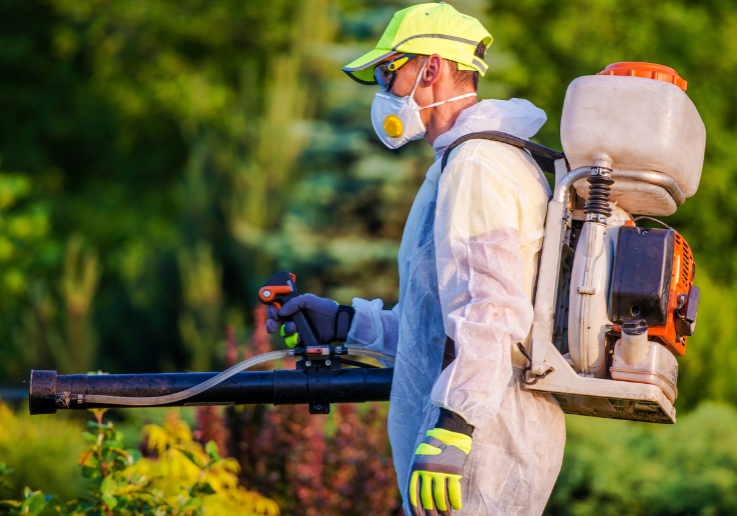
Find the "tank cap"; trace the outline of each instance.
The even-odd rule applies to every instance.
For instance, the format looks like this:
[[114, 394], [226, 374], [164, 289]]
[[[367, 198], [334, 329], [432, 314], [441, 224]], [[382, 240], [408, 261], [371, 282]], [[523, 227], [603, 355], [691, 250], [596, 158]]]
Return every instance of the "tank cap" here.
[[687, 89], [687, 82], [673, 69], [663, 65], [641, 62], [622, 62], [609, 65], [601, 72], [596, 75], [625, 76], [647, 78], [658, 80], [676, 85], [685, 92]]

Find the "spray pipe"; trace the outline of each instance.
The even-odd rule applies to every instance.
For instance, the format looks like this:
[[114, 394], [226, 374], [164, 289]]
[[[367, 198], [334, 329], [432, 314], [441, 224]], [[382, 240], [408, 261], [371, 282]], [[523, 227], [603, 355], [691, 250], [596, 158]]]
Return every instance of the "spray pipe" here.
[[[329, 414], [331, 402], [388, 401], [393, 369], [381, 369], [364, 363], [342, 358], [346, 355], [356, 355], [393, 363], [395, 357], [351, 345], [332, 346], [320, 343], [308, 318], [300, 311], [290, 318], [296, 324], [302, 346], [296, 349], [272, 351], [245, 360], [220, 373], [192, 384], [191, 379], [209, 376], [213, 373], [184, 373], [169, 375], [80, 375], [58, 376], [55, 371], [32, 371], [29, 402], [31, 414], [55, 413], [57, 409], [107, 407], [200, 405], [250, 403], [272, 403], [276, 404], [309, 403], [310, 413]], [[287, 271], [283, 271], [270, 279], [258, 293], [262, 303], [276, 305], [278, 309], [288, 300], [299, 295], [295, 283], [296, 277]], [[264, 373], [242, 373], [248, 369], [271, 360], [301, 356], [296, 371], [276, 371]], [[162, 393], [154, 396], [118, 395], [108, 394], [122, 389], [129, 393]], [[202, 395], [221, 385], [217, 397]], [[343, 364], [356, 366], [360, 369], [342, 369]], [[185, 385], [193, 385], [180, 391], [176, 387]], [[235, 377], [236, 381], [222, 384]]]

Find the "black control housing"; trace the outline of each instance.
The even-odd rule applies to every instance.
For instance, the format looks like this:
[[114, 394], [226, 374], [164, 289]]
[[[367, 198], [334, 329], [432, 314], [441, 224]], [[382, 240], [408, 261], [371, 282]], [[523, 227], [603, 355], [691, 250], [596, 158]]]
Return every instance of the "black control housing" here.
[[644, 319], [649, 326], [665, 326], [667, 321], [674, 253], [675, 231], [666, 229], [640, 228], [633, 226], [621, 226], [619, 231], [612, 277], [608, 319], [616, 323], [639, 319]]

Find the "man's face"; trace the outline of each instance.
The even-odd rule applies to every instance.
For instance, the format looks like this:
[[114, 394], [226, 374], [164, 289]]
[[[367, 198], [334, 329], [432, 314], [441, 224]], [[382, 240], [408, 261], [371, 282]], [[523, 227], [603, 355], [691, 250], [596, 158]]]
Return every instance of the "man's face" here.
[[[398, 71], [393, 83], [390, 93], [398, 97], [402, 97], [410, 95], [417, 79], [417, 76], [423, 64], [427, 60], [427, 56], [418, 56], [404, 66]], [[395, 59], [402, 56], [396, 55], [387, 60]]]
[[[418, 106], [423, 107], [469, 92], [468, 87], [460, 87], [453, 78], [452, 71], [455, 63], [442, 59], [437, 53], [430, 56], [420, 55], [412, 59], [397, 71], [391, 87], [390, 93], [398, 97], [408, 97], [417, 83], [413, 97]], [[423, 123], [427, 128], [436, 110], [432, 109], [422, 109], [419, 113]], [[401, 58], [403, 54], [395, 54], [381, 63]], [[422, 75], [418, 83], [418, 74]]]

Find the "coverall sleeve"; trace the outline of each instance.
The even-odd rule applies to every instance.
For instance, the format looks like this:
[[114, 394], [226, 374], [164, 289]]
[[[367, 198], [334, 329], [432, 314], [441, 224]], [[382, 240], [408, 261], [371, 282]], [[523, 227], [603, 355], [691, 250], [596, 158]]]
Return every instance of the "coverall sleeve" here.
[[381, 352], [389, 355], [396, 356], [398, 337], [398, 304], [391, 310], [383, 310], [383, 300], [377, 299], [370, 301], [354, 297], [353, 302], [355, 313], [347, 339], [347, 344], [360, 344], [369, 350]]
[[439, 375], [431, 394], [433, 404], [457, 413], [474, 426], [482, 425], [498, 413], [503, 393], [512, 378], [511, 346], [525, 339], [532, 325], [533, 310], [529, 294], [524, 289], [525, 264], [520, 251], [520, 225], [524, 207], [519, 200], [525, 197], [515, 179], [514, 160], [505, 159], [506, 152], [502, 151], [498, 160], [489, 158], [498, 154], [486, 152], [482, 159], [475, 150], [460, 150], [459, 154], [445, 169], [439, 183], [434, 231], [439, 291], [446, 333], [455, 341], [456, 359]]

